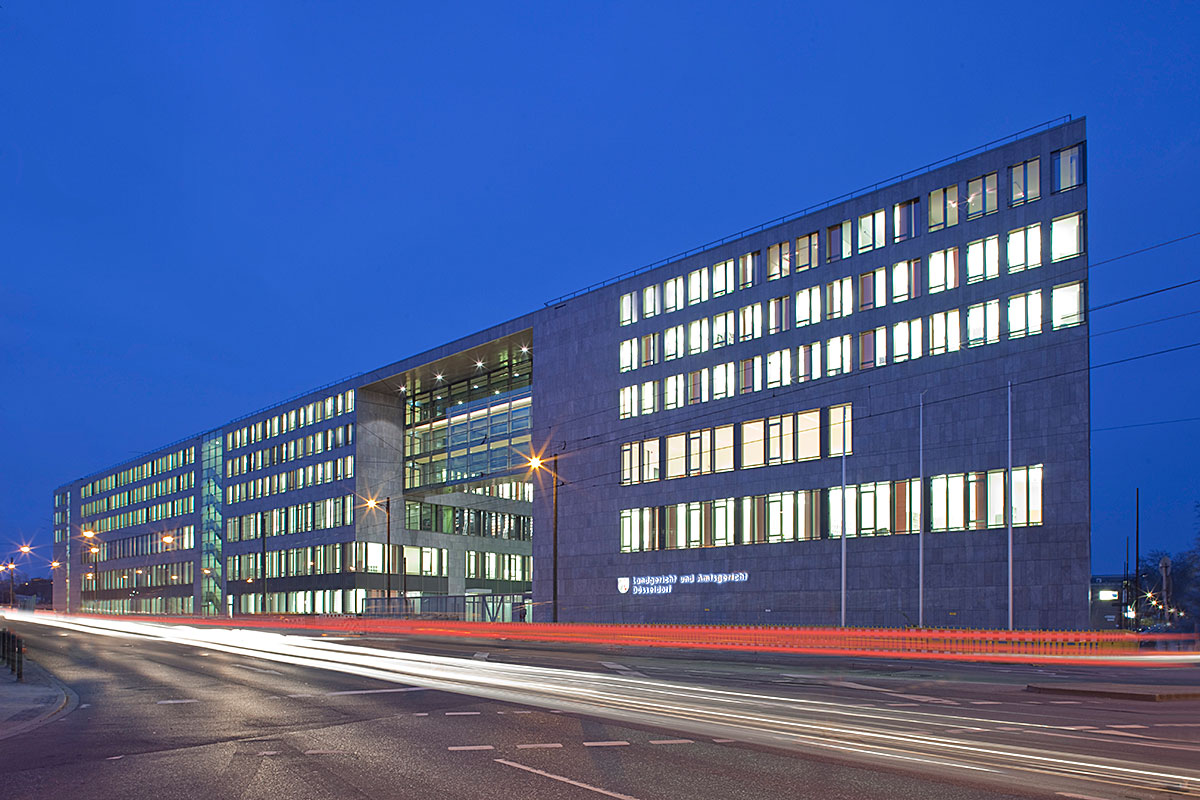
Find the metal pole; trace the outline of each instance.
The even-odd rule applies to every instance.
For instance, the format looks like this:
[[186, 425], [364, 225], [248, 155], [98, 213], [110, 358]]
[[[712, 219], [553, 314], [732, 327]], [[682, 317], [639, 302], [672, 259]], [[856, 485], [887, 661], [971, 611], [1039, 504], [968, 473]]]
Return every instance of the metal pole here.
[[919, 517], [919, 595], [918, 626], [924, 628], [924, 540], [925, 518], [923, 505], [924, 491], [923, 430], [923, 399], [925, 392], [921, 392], [919, 399], [919, 479], [921, 488], [920, 493], [922, 500], [922, 508]]
[[[401, 541], [401, 570], [402, 592], [402, 609], [407, 610], [407, 578], [406, 557], [403, 545], [403, 541]], [[390, 506], [390, 497], [389, 499], [389, 508]]]
[[390, 496], [385, 499], [386, 529], [386, 542], [385, 561], [386, 583], [386, 596], [390, 613], [390, 600], [392, 596], [392, 562], [391, 539]]
[[1140, 599], [1141, 595], [1140, 586], [1140, 488], [1135, 488], [1135, 537], [1134, 560], [1133, 566], [1134, 572], [1133, 629], [1137, 629], [1140, 623]]
[[558, 563], [559, 559], [558, 540], [558, 499], [559, 477], [557, 473], [557, 455], [551, 459], [554, 463], [554, 467], [550, 470], [553, 481], [552, 496], [552, 583], [552, 622], [558, 622]]
[[1008, 426], [1008, 441], [1007, 446], [1008, 460], [1007, 477], [1009, 490], [1007, 544], [1008, 582], [1008, 630], [1014, 630], [1014, 611], [1013, 604], [1014, 600], [1013, 585], [1013, 507], [1014, 503], [1013, 490], [1012, 423], [1012, 401], [1011, 382], [1009, 380], [1007, 394]]
[[846, 543], [848, 527], [847, 521], [846, 474], [846, 407], [844, 406], [840, 409], [841, 415], [841, 428], [842, 438], [841, 457], [842, 477], [841, 500], [842, 509], [841, 514], [841, 577], [841, 603], [840, 626], [846, 627], [847, 563], [847, 547]]
[[261, 577], [261, 584], [262, 606], [260, 610], [261, 614], [267, 614], [267, 553], [266, 530], [265, 526], [260, 522], [260, 536], [262, 544], [261, 553], [262, 562], [261, 567], [262, 572]]

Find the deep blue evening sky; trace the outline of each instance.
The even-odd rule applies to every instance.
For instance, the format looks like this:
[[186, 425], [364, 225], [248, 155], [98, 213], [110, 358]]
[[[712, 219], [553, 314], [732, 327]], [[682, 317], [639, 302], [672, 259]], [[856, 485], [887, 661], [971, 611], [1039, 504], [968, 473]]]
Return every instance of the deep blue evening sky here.
[[[633, 3], [104, 3], [2, 0], [0, 27], [0, 418], [0, 550], [30, 539], [49, 553], [51, 495], [55, 485], [334, 379], [375, 367], [533, 309], [565, 292], [1067, 113], [1088, 116], [1090, 255], [1095, 262], [1200, 230], [1200, 64], [1200, 5], [1183, 3], [992, 3], [984, 13], [967, 4]], [[1196, 536], [1198, 421], [1093, 433], [1093, 570], [1120, 571], [1126, 534], [1132, 533], [1134, 486], [1142, 487], [1142, 548], [1182, 549]], [[1093, 371], [1093, 429], [1199, 416], [1200, 347]], [[1094, 364], [1200, 340], [1200, 314], [1104, 333], [1200, 308], [1200, 285], [1097, 311], [1091, 318]], [[1196, 278], [1200, 236], [1147, 254], [1094, 268], [1092, 306]]]

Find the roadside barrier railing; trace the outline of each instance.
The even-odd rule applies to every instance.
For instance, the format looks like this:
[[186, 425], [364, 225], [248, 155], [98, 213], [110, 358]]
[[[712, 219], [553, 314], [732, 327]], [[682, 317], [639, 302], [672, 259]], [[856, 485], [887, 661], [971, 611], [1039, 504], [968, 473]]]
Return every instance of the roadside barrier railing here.
[[8, 629], [2, 629], [0, 633], [0, 652], [3, 658], [4, 665], [9, 668], [10, 673], [15, 673], [17, 681], [23, 681], [23, 673], [25, 649], [23, 639]]

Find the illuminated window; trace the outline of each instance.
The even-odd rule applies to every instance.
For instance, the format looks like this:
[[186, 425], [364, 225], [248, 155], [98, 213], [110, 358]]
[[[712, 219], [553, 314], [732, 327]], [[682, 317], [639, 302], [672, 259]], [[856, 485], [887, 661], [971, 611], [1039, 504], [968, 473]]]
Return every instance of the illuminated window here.
[[744, 289], [753, 286], [756, 282], [760, 252], [756, 252], [744, 254], [738, 258], [738, 288]]
[[769, 335], [778, 333], [787, 330], [789, 321], [789, 296], [785, 296], [772, 299], [767, 302], [767, 331]]
[[835, 539], [843, 537], [843, 518], [846, 522], [845, 533], [847, 537], [857, 537], [857, 486], [846, 486], [844, 492], [841, 486], [829, 488], [828, 492], [830, 537]]
[[852, 233], [850, 220], [846, 220], [827, 229], [826, 244], [826, 261], [831, 262], [845, 258], [849, 258], [852, 254]]
[[703, 369], [688, 373], [688, 378], [687, 401], [689, 405], [707, 402], [709, 398], [709, 374], [707, 369]]
[[966, 529], [966, 476], [962, 474], [932, 476], [930, 483], [930, 497], [931, 531], [960, 531]]
[[713, 442], [713, 468], [715, 472], [722, 472], [734, 470], [734, 425], [726, 425], [714, 429]]
[[635, 385], [621, 388], [619, 395], [619, 417], [622, 419], [630, 418], [636, 416], [638, 412], [638, 387]]
[[858, 524], [860, 535], [886, 535], [891, 533], [891, 484], [887, 482], [863, 484], [857, 487], [859, 495]]
[[967, 321], [967, 340], [968, 346], [972, 347], [999, 342], [1000, 335], [1000, 313], [999, 300], [991, 300], [986, 302], [973, 305], [968, 308]]
[[620, 372], [626, 372], [636, 369], [638, 365], [638, 341], [636, 338], [622, 341], [619, 347], [620, 356], [619, 360]]
[[977, 240], [968, 244], [967, 251], [967, 284], [974, 283], [999, 276], [999, 240], [997, 235], [981, 240]]
[[621, 463], [620, 484], [627, 485], [640, 482], [641, 468], [640, 464], [641, 450], [640, 442], [624, 443], [621, 448]]
[[663, 404], [665, 410], [680, 408], [685, 405], [686, 391], [686, 384], [685, 375], [680, 374], [667, 377], [664, 382], [664, 397]]
[[956, 288], [959, 284], [959, 274], [958, 251], [957, 247], [935, 252], [929, 256], [928, 267], [929, 293], [933, 294]]
[[1009, 273], [1019, 272], [1029, 268], [1041, 266], [1041, 228], [1040, 223], [1009, 232], [1008, 236], [1007, 251], [1008, 269]]
[[976, 218], [985, 214], [997, 212], [998, 182], [997, 173], [993, 172], [981, 177], [973, 179], [968, 182], [968, 219]]
[[857, 245], [859, 253], [867, 252], [883, 246], [886, 240], [886, 217], [883, 209], [860, 216], [858, 220], [858, 241]]
[[852, 432], [852, 404], [843, 404], [828, 408], [829, 432], [828, 456], [839, 456], [853, 453]]
[[795, 415], [791, 414], [770, 417], [766, 419], [766, 464], [772, 466], [795, 462]]
[[716, 365], [712, 369], [712, 396], [714, 400], [732, 397], [736, 394], [736, 387], [735, 366], [733, 362]]
[[641, 337], [641, 358], [642, 366], [649, 366], [657, 363], [658, 357], [658, 353], [659, 333], [652, 333]]
[[735, 319], [733, 310], [719, 314], [713, 316], [712, 321], [712, 347], [715, 349], [725, 346], [734, 342]]
[[796, 441], [796, 459], [802, 461], [819, 459], [821, 450], [820, 409], [814, 409], [797, 413], [795, 429]]
[[722, 296], [733, 291], [735, 286], [734, 279], [734, 262], [731, 260], [727, 260], [712, 266], [712, 280], [711, 285], [713, 297]]
[[1040, 160], [1035, 158], [1016, 165], [1011, 168], [1011, 205], [1014, 206], [1040, 199]]
[[619, 307], [620, 325], [623, 326], [635, 323], [637, 318], [636, 293], [628, 293], [620, 297]]
[[642, 293], [642, 313], [644, 318], [651, 318], [659, 314], [662, 310], [660, 300], [660, 287], [656, 284], [643, 288]]
[[642, 383], [640, 392], [641, 398], [641, 407], [640, 412], [643, 416], [658, 412], [658, 402], [659, 380], [653, 380]]
[[1056, 330], [1077, 325], [1083, 323], [1082, 286], [1081, 281], [1054, 287], [1051, 296], [1051, 308], [1052, 328]]
[[707, 268], [701, 268], [688, 273], [688, 304], [692, 305], [709, 300], [709, 277]]
[[827, 284], [826, 289], [826, 318], [832, 319], [850, 315], [853, 310], [853, 278], [847, 277]]
[[796, 239], [795, 247], [794, 270], [798, 272], [818, 266], [818, 234], [814, 232]]
[[877, 366], [884, 366], [887, 362], [887, 344], [886, 327], [881, 326], [869, 331], [865, 331], [860, 334], [859, 341], [860, 356], [859, 361], [860, 369], [866, 369]]
[[741, 395], [761, 390], [762, 356], [756, 356], [749, 359], [742, 360], [739, 365], [739, 388]]
[[765, 465], [765, 419], [742, 422], [741, 426], [742, 436], [742, 449], [741, 468], [745, 469], [761, 467]]
[[693, 355], [709, 351], [709, 326], [710, 322], [708, 318], [704, 317], [689, 323], [688, 330], [688, 353]]
[[821, 313], [821, 293], [820, 286], [816, 286], [801, 290], [796, 293], [796, 328], [820, 322], [822, 318]]
[[919, 199], [915, 198], [906, 202], [893, 205], [894, 241], [899, 242], [909, 239], [917, 235], [919, 228]]
[[681, 433], [666, 437], [666, 479], [671, 480], [684, 477], [687, 473], [687, 433]]
[[912, 320], [896, 323], [893, 327], [892, 360], [894, 364], [914, 359], [920, 358], [922, 354], [922, 320], [920, 318]]
[[656, 437], [641, 441], [641, 457], [642, 473], [641, 478], [642, 482], [651, 482], [658, 481], [660, 477], [660, 439]]
[[713, 468], [712, 429], [703, 429], [697, 431], [693, 431], [688, 434], [688, 451], [687, 474], [692, 476], [712, 473]]
[[1042, 465], [1024, 467], [1015, 467], [1012, 471], [1012, 525], [1017, 526], [1034, 526], [1042, 524], [1042, 491], [1043, 469]]
[[739, 341], [746, 341], [762, 337], [762, 307], [760, 302], [740, 308], [739, 313]]
[[663, 284], [663, 303], [665, 312], [670, 312], [678, 310], [684, 306], [684, 282], [681, 276], [667, 280]]
[[838, 337], [833, 337], [826, 342], [826, 374], [831, 376], [851, 371], [852, 367], [851, 356], [852, 338], [849, 334]]
[[1058, 192], [1070, 189], [1083, 184], [1082, 145], [1076, 145], [1053, 153], [1052, 157], [1053, 191]]
[[1042, 310], [1041, 291], [1037, 290], [1032, 292], [1020, 294], [1010, 297], [1008, 303], [1008, 335], [1010, 339], [1039, 334], [1042, 330]]
[[797, 382], [805, 382], [822, 378], [821, 355], [822, 345], [819, 341], [814, 343], [800, 346], [797, 351]]
[[775, 280], [789, 275], [791, 271], [791, 255], [790, 242], [784, 242], [772, 245], [768, 249], [767, 280]]
[[791, 384], [791, 351], [789, 347], [781, 350], [771, 352], [766, 355], [766, 388], [777, 388]]
[[920, 280], [919, 275], [919, 260], [909, 260], [896, 263], [892, 268], [892, 299], [893, 303], [908, 300], [919, 295]]
[[1052, 261], [1058, 261], [1080, 255], [1083, 251], [1083, 237], [1082, 214], [1077, 213], [1052, 220], [1051, 239]]
[[950, 352], [957, 352], [961, 346], [960, 314], [957, 308], [949, 311], [936, 313], [930, 316], [930, 346], [929, 351], [931, 355], [944, 354]]
[[864, 273], [859, 276], [859, 287], [860, 311], [885, 306], [887, 301], [886, 278], [887, 269], [882, 267], [870, 272]]
[[657, 524], [658, 518], [657, 509], [652, 508], [623, 509], [620, 513], [620, 525], [621, 547], [622, 552], [631, 552], [650, 551], [659, 549]]
[[929, 210], [928, 214], [929, 228], [931, 232], [958, 225], [958, 187], [956, 183], [948, 187], [932, 191], [929, 196]]
[[968, 494], [968, 529], [976, 530], [1006, 526], [1004, 511], [1005, 470], [995, 470], [986, 472], [974, 472], [968, 474], [967, 490]]
[[663, 354], [664, 361], [669, 361], [682, 357], [685, 353], [684, 325], [676, 325], [666, 329], [663, 334], [663, 341], [664, 343]]

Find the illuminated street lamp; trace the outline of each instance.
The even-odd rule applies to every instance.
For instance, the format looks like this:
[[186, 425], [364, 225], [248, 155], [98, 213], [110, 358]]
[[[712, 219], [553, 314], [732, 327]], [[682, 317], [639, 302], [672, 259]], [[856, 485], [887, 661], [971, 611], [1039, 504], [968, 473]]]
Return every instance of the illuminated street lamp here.
[[[367, 508], [373, 510], [378, 508], [382, 505], [386, 518], [386, 540], [385, 561], [386, 583], [386, 596], [390, 608], [390, 600], [392, 596], [391, 527], [390, 496], [385, 498], [381, 505], [375, 498], [368, 498], [366, 504]], [[407, 603], [407, 573], [404, 552], [402, 546], [401, 555], [402, 599]]]
[[546, 458], [536, 455], [529, 458], [528, 465], [534, 471], [545, 470], [552, 476], [552, 617], [551, 622], [558, 622], [558, 491], [560, 480], [555, 468], [548, 466], [552, 463], [556, 464], [559, 456], [556, 454]]

